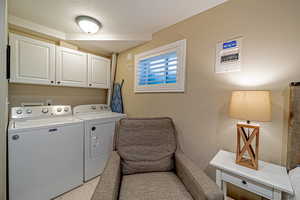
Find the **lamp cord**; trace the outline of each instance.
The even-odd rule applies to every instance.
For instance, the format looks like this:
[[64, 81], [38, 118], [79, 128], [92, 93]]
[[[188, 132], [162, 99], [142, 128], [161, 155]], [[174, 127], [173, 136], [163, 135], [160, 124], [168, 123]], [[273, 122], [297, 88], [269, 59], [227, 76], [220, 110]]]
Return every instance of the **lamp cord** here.
[[248, 137], [247, 139], [249, 139], [250, 135], [250, 130], [249, 129], [251, 128], [248, 128], [247, 138]]
[[[250, 135], [250, 128], [248, 128], [247, 135], [247, 139], [249, 139]], [[250, 124], [250, 120], [247, 120], [247, 124]]]

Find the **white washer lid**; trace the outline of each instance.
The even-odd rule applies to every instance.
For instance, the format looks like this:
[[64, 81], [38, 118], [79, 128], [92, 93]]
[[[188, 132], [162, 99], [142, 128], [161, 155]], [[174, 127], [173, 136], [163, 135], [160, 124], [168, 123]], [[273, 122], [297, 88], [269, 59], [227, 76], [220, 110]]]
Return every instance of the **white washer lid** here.
[[68, 117], [63, 116], [65, 117], [53, 117], [37, 119], [19, 120], [11, 120], [9, 124], [8, 132], [11, 133], [23, 131], [31, 129], [49, 128], [55, 126], [61, 126], [79, 123], [82, 123], [83, 121], [77, 118], [72, 116], [66, 116]]

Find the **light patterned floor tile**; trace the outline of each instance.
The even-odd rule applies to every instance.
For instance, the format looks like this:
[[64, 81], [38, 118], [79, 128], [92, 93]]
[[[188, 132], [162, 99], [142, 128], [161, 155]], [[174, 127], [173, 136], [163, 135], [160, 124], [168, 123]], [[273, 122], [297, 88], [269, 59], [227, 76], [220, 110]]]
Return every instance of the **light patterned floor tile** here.
[[77, 188], [58, 197], [52, 200], [90, 200], [95, 189], [99, 180], [99, 177], [95, 178], [90, 181]]

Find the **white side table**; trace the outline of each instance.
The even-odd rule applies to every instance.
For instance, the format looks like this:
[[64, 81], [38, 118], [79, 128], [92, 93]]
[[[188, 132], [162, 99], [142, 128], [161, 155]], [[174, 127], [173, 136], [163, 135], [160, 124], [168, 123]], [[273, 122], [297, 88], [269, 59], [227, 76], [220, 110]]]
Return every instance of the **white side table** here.
[[283, 192], [293, 196], [293, 191], [288, 174], [286, 168], [281, 166], [261, 161], [259, 161], [259, 169], [255, 170], [238, 165], [235, 162], [235, 154], [233, 153], [221, 150], [215, 156], [211, 161], [209, 165], [216, 167], [216, 183], [224, 193], [225, 198], [227, 195], [227, 188], [226, 183], [230, 183], [238, 187], [254, 193], [271, 200], [281, 200]]

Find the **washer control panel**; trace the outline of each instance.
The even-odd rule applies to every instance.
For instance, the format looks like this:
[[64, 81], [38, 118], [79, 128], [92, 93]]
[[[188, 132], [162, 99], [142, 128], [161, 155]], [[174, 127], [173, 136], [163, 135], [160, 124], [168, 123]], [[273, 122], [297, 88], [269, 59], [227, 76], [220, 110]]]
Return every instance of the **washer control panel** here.
[[51, 116], [70, 115], [72, 115], [72, 110], [70, 105], [57, 105], [55, 106], [42, 106], [22, 107], [13, 107], [11, 110], [11, 118], [14, 119], [33, 118], [37, 117], [41, 117], [46, 116], [44, 117]]
[[98, 112], [96, 113], [103, 112], [111, 112], [111, 110], [109, 106], [105, 104], [93, 104], [89, 105], [81, 105], [74, 107], [73, 112], [74, 114], [87, 113], [91, 113]]

